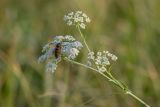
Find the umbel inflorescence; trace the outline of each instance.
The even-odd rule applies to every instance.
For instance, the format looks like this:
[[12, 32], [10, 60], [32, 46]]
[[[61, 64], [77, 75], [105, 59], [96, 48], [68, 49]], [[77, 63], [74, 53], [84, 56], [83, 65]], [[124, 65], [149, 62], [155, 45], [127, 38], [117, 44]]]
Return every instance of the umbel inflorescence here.
[[88, 63], [87, 61], [88, 65], [88, 66], [92, 66], [96, 65], [98, 70], [98, 71], [103, 72], [107, 71], [107, 66], [108, 68], [111, 64], [111, 61], [116, 61], [118, 59], [117, 56], [116, 56], [112, 54], [108, 51], [99, 52], [101, 51], [97, 52], [96, 54], [93, 52], [89, 52], [88, 55]]
[[71, 12], [64, 16], [64, 19], [68, 26], [75, 26], [79, 32], [85, 47], [87, 48], [88, 52], [88, 56], [86, 59], [87, 64], [85, 64], [75, 61], [76, 56], [77, 57], [83, 46], [81, 42], [76, 40], [73, 36], [69, 35], [61, 36], [55, 36], [52, 41], [43, 46], [42, 52], [43, 54], [39, 57], [38, 61], [39, 63], [44, 62], [46, 62], [46, 71], [53, 72], [55, 71], [58, 65], [58, 63], [64, 60], [77, 65], [82, 66], [98, 73], [104, 77], [110, 82], [114, 84], [123, 90], [125, 94], [129, 95], [147, 107], [151, 107], [135, 95], [128, 89], [126, 85], [125, 85], [114, 77], [112, 74], [111, 69], [110, 69], [113, 62], [115, 62], [118, 58], [117, 56], [113, 54], [108, 51], [103, 51], [93, 52], [89, 47], [82, 32], [81, 33], [81, 29], [85, 29], [87, 24], [91, 22], [90, 18], [84, 13], [82, 11], [78, 11], [74, 12]]
[[82, 29], [85, 29], [86, 25], [86, 23], [90, 23], [91, 21], [89, 17], [84, 13], [81, 11], [77, 11], [75, 12], [71, 12], [64, 16], [64, 20], [68, 23], [66, 24], [70, 26], [73, 25], [77, 25], [75, 26], [79, 25]]
[[40, 56], [38, 60], [39, 63], [47, 61], [45, 62], [47, 62], [46, 67], [46, 71], [49, 71], [54, 72], [56, 70], [57, 64], [62, 60], [60, 59], [67, 57], [65, 58], [71, 59], [75, 59], [77, 55], [78, 55], [80, 50], [83, 46], [81, 43], [82, 42], [76, 41], [74, 37], [69, 35], [65, 35], [67, 36], [55, 36], [51, 42], [50, 42], [45, 45], [44, 46], [42, 50], [43, 55]]

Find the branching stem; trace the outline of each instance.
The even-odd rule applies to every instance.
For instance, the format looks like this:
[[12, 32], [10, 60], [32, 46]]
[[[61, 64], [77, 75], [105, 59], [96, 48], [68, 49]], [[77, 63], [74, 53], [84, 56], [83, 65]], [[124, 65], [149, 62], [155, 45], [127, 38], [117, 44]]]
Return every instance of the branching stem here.
[[[114, 84], [123, 90], [125, 94], [129, 95], [130, 96], [138, 101], [147, 107], [151, 107], [149, 105], [145, 103], [145, 102], [135, 95], [128, 89], [126, 85], [125, 85], [121, 82], [116, 79], [111, 73], [110, 71], [106, 71], [104, 74], [104, 72], [100, 72], [99, 70], [86, 65], [75, 61], [73, 60], [67, 59], [69, 58], [64, 58], [65, 60], [70, 62], [84, 67], [92, 70], [97, 72], [104, 77], [108, 79], [108, 81]], [[92, 52], [91, 51], [88, 45], [87, 44], [87, 43], [83, 34], [81, 31], [79, 24], [77, 24], [77, 27], [81, 37], [82, 37], [84, 43], [87, 48], [88, 52]]]
[[96, 69], [86, 65], [73, 60], [66, 58], [63, 59], [65, 60], [75, 64], [79, 65], [92, 70], [97, 72], [103, 76], [104, 77], [108, 79], [108, 81], [113, 83], [117, 86], [121, 88], [125, 93], [126, 94], [130, 96], [141, 103], [147, 107], [151, 107], [149, 105], [145, 103], [145, 102], [135, 95], [127, 88], [120, 82], [116, 79], [115, 79], [111, 73], [110, 72], [106, 73], [109, 75], [104, 74], [104, 73], [99, 71]]

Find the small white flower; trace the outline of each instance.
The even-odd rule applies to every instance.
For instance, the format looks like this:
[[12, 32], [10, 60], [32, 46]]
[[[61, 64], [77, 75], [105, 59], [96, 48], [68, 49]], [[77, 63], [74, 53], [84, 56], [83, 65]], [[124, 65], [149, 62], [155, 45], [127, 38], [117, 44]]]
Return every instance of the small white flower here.
[[86, 20], [86, 22], [90, 23], [91, 21], [89, 17], [87, 17]]
[[67, 15], [64, 15], [64, 21], [67, 21], [68, 19]]
[[106, 69], [103, 65], [100, 69], [101, 72], [105, 72], [106, 70]]
[[72, 16], [74, 13], [72, 12], [71, 11], [68, 15]]
[[101, 56], [102, 54], [102, 52], [97, 52], [97, 56]]
[[57, 65], [57, 64], [50, 62], [48, 62], [46, 66], [46, 72], [50, 72], [54, 73], [55, 69], [56, 71]]
[[116, 61], [118, 59], [117, 56], [114, 55], [110, 58], [114, 61]]
[[97, 67], [98, 71], [101, 72], [105, 72], [107, 70], [103, 65], [102, 67], [98, 66]]
[[108, 51], [103, 51], [103, 53], [108, 54], [110, 52]]
[[71, 26], [73, 24], [72, 21], [68, 20], [67, 25]]
[[74, 17], [74, 22], [79, 22], [79, 18], [77, 16], [75, 19]]
[[115, 61], [119, 58], [113, 54], [109, 53], [111, 52], [105, 51], [105, 53], [109, 58], [110, 56], [111, 60]]
[[68, 41], [75, 41], [75, 37], [74, 39], [73, 36], [67, 35], [63, 38], [66, 39]]
[[88, 56], [89, 61], [90, 59], [93, 60], [95, 59], [94, 52], [90, 52], [89, 51]]
[[83, 17], [79, 17], [79, 21], [82, 22], [84, 22]]
[[65, 36], [55, 36], [52, 42], [50, 43], [56, 44], [62, 41], [63, 41], [64, 37]]
[[75, 13], [82, 14], [82, 11], [78, 11]]
[[110, 63], [107, 57], [103, 57], [102, 60], [103, 58], [102, 65], [107, 66], [105, 65], [110, 65]]
[[84, 13], [81, 15], [85, 18], [89, 17]]
[[86, 25], [86, 23], [90, 23], [91, 21], [89, 17], [84, 13], [81, 11], [77, 11], [75, 12], [71, 12], [64, 16], [64, 21], [68, 22], [67, 23], [67, 25], [71, 26], [72, 25], [77, 25], [81, 27], [79, 28], [85, 29]]
[[76, 41], [72, 43], [72, 46], [78, 48], [76, 49], [80, 49], [84, 46], [80, 43], [82, 42]]
[[46, 55], [43, 55], [38, 58], [38, 63], [41, 63], [45, 61], [46, 59]]
[[110, 64], [109, 60], [106, 61], [101, 64], [103, 65], [107, 66], [105, 65], [110, 65]]
[[78, 55], [79, 51], [79, 50], [75, 48], [72, 48], [68, 51], [70, 51], [68, 58], [71, 59], [73, 59]]
[[47, 45], [43, 46], [42, 52], [44, 52], [48, 50], [49, 48], [49, 44], [45, 44]]
[[110, 57], [112, 57], [112, 54], [110, 53], [106, 54]]
[[86, 25], [83, 23], [81, 23], [80, 25], [81, 29], [82, 27], [84, 30]]
[[101, 65], [102, 61], [101, 62], [101, 57], [97, 57], [95, 60], [95, 64], [97, 65]]

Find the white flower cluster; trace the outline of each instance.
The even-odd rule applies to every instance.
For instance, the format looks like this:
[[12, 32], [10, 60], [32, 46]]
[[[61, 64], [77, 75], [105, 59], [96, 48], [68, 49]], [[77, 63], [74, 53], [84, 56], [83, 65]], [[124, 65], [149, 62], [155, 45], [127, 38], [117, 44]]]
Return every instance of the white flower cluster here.
[[61, 54], [65, 57], [70, 58], [68, 59], [72, 59], [76, 58], [77, 54], [78, 56], [79, 50], [84, 46], [80, 43], [82, 42], [76, 41], [74, 37], [69, 35], [65, 35], [67, 36], [56, 36], [53, 42], [52, 43], [54, 44], [61, 43], [62, 49], [61, 50]]
[[57, 64], [56, 63], [48, 62], [46, 65], [46, 72], [52, 72], [52, 73], [56, 70], [57, 66]]
[[[84, 46], [78, 41], [76, 41], [74, 37], [69, 35], [65, 35], [67, 36], [57, 36], [52, 39], [54, 40], [48, 43], [43, 47], [42, 51], [44, 54], [39, 57], [38, 62], [40, 63], [46, 61], [48, 62], [46, 66], [46, 71], [52, 71], [52, 72], [56, 70], [57, 64], [57, 63], [61, 61], [61, 57], [66, 57], [70, 59], [75, 59], [76, 57], [79, 53], [79, 50]], [[57, 49], [57, 44], [60, 44], [58, 56], [58, 58], [55, 57], [55, 56]]]
[[83, 29], [85, 29], [86, 25], [86, 23], [90, 23], [91, 21], [89, 17], [84, 13], [81, 11], [77, 11], [75, 12], [71, 12], [64, 16], [64, 20], [68, 23], [66, 24], [70, 26], [73, 25], [78, 25]]
[[73, 41], [75, 42], [63, 42], [62, 44], [63, 48], [62, 46], [62, 52], [64, 56], [70, 59], [72, 59], [76, 58], [76, 57], [78, 54], [80, 49], [83, 47], [81, 43], [77, 41]]
[[107, 70], [107, 66], [111, 65], [110, 64], [109, 57], [112, 61], [116, 61], [118, 59], [117, 56], [116, 56], [112, 54], [107, 51], [102, 51], [104, 52], [98, 52], [97, 51], [96, 56], [94, 52], [89, 52], [88, 55], [88, 65], [91, 66], [93, 65], [91, 64], [95, 64], [96, 65], [98, 70], [101, 72], [105, 72]]

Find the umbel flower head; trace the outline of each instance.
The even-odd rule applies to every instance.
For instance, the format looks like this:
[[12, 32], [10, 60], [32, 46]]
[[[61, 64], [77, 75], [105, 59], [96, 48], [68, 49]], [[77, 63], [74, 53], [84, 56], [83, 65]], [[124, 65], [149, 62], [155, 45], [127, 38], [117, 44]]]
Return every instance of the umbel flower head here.
[[110, 60], [115, 61], [118, 59], [117, 56], [114, 55], [107, 51], [102, 51], [104, 52], [98, 52], [97, 51], [96, 56], [94, 52], [89, 52], [88, 55], [88, 65], [91, 66], [93, 65], [91, 64], [95, 64], [97, 67], [97, 68], [100, 72], [104, 72], [107, 71], [107, 65], [108, 67], [111, 63]]
[[54, 72], [56, 69], [57, 65], [61, 60], [63, 58], [67, 57], [69, 59], [75, 59], [77, 55], [78, 56], [80, 49], [84, 46], [80, 43], [82, 42], [76, 41], [74, 37], [69, 35], [65, 35], [67, 36], [55, 36], [52, 41], [43, 46], [42, 52], [43, 54], [39, 57], [38, 61], [39, 63], [47, 61], [45, 62], [47, 62], [46, 67], [46, 71], [49, 71]]
[[86, 25], [86, 23], [90, 23], [91, 21], [89, 17], [84, 13], [81, 11], [77, 11], [75, 12], [71, 12], [64, 16], [64, 20], [68, 23], [66, 24], [70, 26], [73, 25], [77, 25], [81, 27], [83, 29], [85, 29]]

